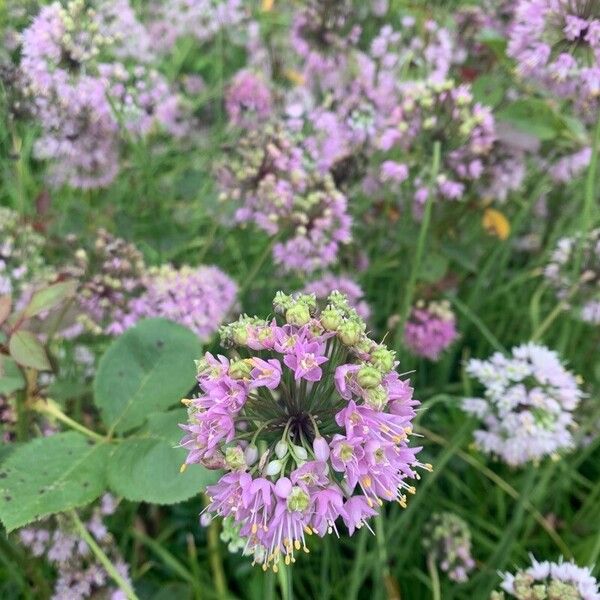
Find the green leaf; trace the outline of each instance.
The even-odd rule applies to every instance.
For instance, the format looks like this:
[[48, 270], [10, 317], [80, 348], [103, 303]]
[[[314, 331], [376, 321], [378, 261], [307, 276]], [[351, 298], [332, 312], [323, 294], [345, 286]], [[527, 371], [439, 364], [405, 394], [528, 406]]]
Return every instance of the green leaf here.
[[550, 107], [547, 103], [542, 100], [530, 98], [517, 100], [498, 112], [497, 117], [498, 120], [508, 122], [516, 128], [532, 135], [543, 141], [553, 140], [564, 128], [564, 124], [560, 118]]
[[185, 500], [197, 494], [207, 485], [215, 482], [219, 476], [218, 472], [208, 470], [198, 465], [192, 465], [181, 474], [180, 469], [185, 460], [186, 450], [176, 447], [183, 434], [177, 423], [187, 422], [187, 413], [183, 408], [165, 413], [156, 413], [149, 416], [146, 426], [134, 435], [127, 438], [116, 447], [110, 458], [108, 470], [108, 480], [110, 488], [117, 494], [131, 501], [142, 501], [160, 504], [171, 504]]
[[472, 90], [473, 96], [476, 101], [488, 106], [495, 107], [503, 100], [506, 90], [506, 81], [502, 78], [495, 75], [485, 74], [477, 78], [472, 85]]
[[201, 348], [197, 335], [182, 326], [165, 319], [148, 319], [139, 323], [114, 341], [100, 360], [94, 384], [95, 402], [106, 425], [120, 434], [142, 424], [149, 413], [161, 411], [180, 401], [183, 396], [191, 390], [195, 382], [195, 370], [194, 359], [198, 358]]
[[72, 297], [75, 293], [77, 288], [77, 282], [73, 280], [56, 283], [36, 291], [32, 296], [31, 300], [25, 308], [23, 314], [25, 318], [30, 318], [55, 307], [68, 297]]
[[23, 374], [16, 363], [11, 357], [4, 355], [0, 355], [0, 394], [8, 395], [13, 392], [24, 388], [25, 384], [25, 380]]
[[72, 509], [91, 502], [101, 495], [105, 489], [105, 468], [109, 453], [109, 445], [93, 443], [80, 433], [74, 432], [66, 432], [47, 437], [38, 438], [20, 447], [7, 458], [0, 466], [0, 518], [9, 532], [17, 528], [48, 515]]
[[492, 50], [493, 53], [499, 58], [505, 57], [507, 42], [506, 38], [496, 31], [485, 27], [477, 37], [477, 41], [485, 45]]
[[22, 366], [29, 367], [41, 371], [52, 369], [45, 350], [42, 345], [34, 334], [25, 330], [19, 330], [12, 335], [9, 341], [9, 352], [13, 359]]

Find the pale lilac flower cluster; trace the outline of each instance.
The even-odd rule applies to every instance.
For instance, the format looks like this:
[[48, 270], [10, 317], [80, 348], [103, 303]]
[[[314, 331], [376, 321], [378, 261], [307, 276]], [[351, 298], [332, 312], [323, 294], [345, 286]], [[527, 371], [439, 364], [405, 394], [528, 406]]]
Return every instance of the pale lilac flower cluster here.
[[588, 146], [577, 151], [566, 155], [560, 158], [550, 166], [549, 173], [555, 183], [568, 183], [574, 180], [583, 172], [587, 169], [590, 163], [592, 152], [591, 148]]
[[404, 328], [404, 342], [407, 347], [414, 355], [426, 358], [433, 361], [437, 361], [441, 355], [459, 336], [456, 326], [456, 318], [447, 299], [440, 301], [433, 301], [426, 303], [422, 301], [417, 302], [411, 311]]
[[159, 0], [154, 0], [148, 8], [149, 17], [148, 30], [157, 52], [169, 52], [180, 38], [191, 38], [196, 40], [200, 43], [208, 42], [221, 32], [231, 30], [243, 23], [247, 17], [247, 11], [242, 0], [170, 0], [166, 2]]
[[310, 282], [305, 285], [302, 292], [306, 294], [314, 294], [318, 302], [325, 302], [329, 296], [333, 291], [338, 291], [346, 297], [349, 304], [356, 311], [360, 318], [366, 321], [369, 319], [371, 312], [369, 305], [364, 299], [364, 292], [358, 283], [349, 277], [327, 273], [318, 279]]
[[484, 452], [497, 457], [513, 467], [532, 462], [538, 462], [545, 458], [573, 448], [574, 441], [572, 431], [577, 426], [573, 413], [583, 397], [577, 378], [564, 368], [557, 353], [533, 342], [513, 348], [510, 357], [498, 352], [487, 360], [471, 359], [466, 366], [467, 373], [478, 380], [485, 388], [484, 397], [463, 399], [462, 409], [480, 420], [482, 426], [474, 432], [476, 445]]
[[489, 176], [490, 158], [496, 138], [494, 120], [490, 109], [474, 101], [470, 88], [465, 84], [456, 87], [453, 81], [447, 80], [440, 82], [426, 82], [422, 81], [406, 84], [400, 102], [393, 110], [378, 143], [380, 150], [402, 156], [410, 171], [415, 171], [414, 184], [414, 210], [418, 215], [429, 195], [428, 185], [430, 177], [422, 163], [424, 156], [431, 156], [434, 141], [444, 140], [441, 165], [434, 184], [434, 198], [454, 201], [464, 198]]
[[229, 119], [235, 125], [250, 129], [265, 123], [272, 115], [272, 99], [270, 90], [262, 76], [249, 70], [244, 69], [237, 73], [230, 84], [225, 97], [225, 104]]
[[28, 224], [22, 222], [17, 212], [5, 207], [0, 207], [0, 296], [10, 295], [14, 303], [18, 303], [21, 297], [31, 291], [32, 286], [46, 282], [51, 276], [52, 271], [46, 263], [43, 253], [45, 239]]
[[510, 31], [508, 54], [517, 60], [517, 71], [524, 78], [536, 81], [559, 97], [573, 100], [579, 109], [593, 119], [597, 113], [600, 90], [600, 8], [597, 3], [586, 0], [520, 0], [515, 12], [515, 19]]
[[274, 261], [286, 271], [303, 271], [309, 273], [332, 264], [336, 261], [340, 245], [348, 243], [351, 238], [351, 218], [347, 210], [347, 199], [336, 187], [331, 174], [319, 172], [312, 163], [301, 145], [296, 143], [291, 133], [281, 125], [270, 124], [259, 130], [248, 130], [231, 152], [231, 156], [220, 166], [219, 179], [223, 190], [221, 198], [241, 205], [236, 212], [236, 220], [241, 223], [252, 222], [270, 235], [285, 234], [284, 239], [273, 246]]
[[557, 563], [547, 561], [539, 562], [531, 555], [532, 565], [526, 569], [518, 570], [515, 574], [509, 573], [503, 573], [501, 586], [503, 591], [492, 593], [491, 600], [504, 600], [508, 597], [523, 600], [542, 598], [550, 600], [600, 600], [600, 586], [597, 579], [593, 577], [591, 568], [580, 567], [571, 561], [565, 562], [561, 560]]
[[[552, 253], [549, 262], [544, 269], [544, 275], [556, 292], [558, 298], [572, 307], [575, 316], [585, 322], [593, 324], [600, 324], [600, 228], [591, 231], [584, 237], [580, 232], [570, 237], [561, 238]], [[578, 271], [574, 272], [577, 265]]]
[[104, 229], [99, 229], [93, 246], [88, 253], [81, 247], [75, 254], [75, 263], [70, 270], [70, 274], [76, 277], [80, 283], [77, 295], [78, 307], [77, 322], [63, 332], [63, 336], [69, 338], [78, 336], [85, 329], [97, 335], [108, 332], [115, 320], [124, 312], [131, 297], [143, 291], [142, 278], [146, 270], [142, 254], [133, 244], [114, 236]]
[[448, 512], [434, 513], [427, 525], [423, 545], [428, 554], [432, 556], [443, 572], [447, 574], [449, 579], [456, 582], [467, 582], [470, 573], [475, 567], [475, 562], [471, 554], [471, 535], [468, 524], [456, 514]]
[[338, 532], [337, 519], [341, 518], [351, 534], [364, 525], [386, 501], [406, 502], [406, 494], [416, 491], [406, 480], [420, 478], [414, 468], [432, 468], [415, 459], [419, 449], [408, 445], [416, 405], [409, 382], [398, 377], [394, 352], [366, 337], [366, 326], [341, 293], [332, 292], [324, 309], [319, 311], [314, 295], [289, 296], [279, 292], [274, 299], [275, 312], [284, 316], [284, 323], [245, 316], [222, 329], [223, 344], [236, 348], [232, 359], [207, 353], [197, 364], [200, 396], [183, 401], [188, 405], [189, 422], [181, 427], [187, 432], [180, 444], [189, 451], [185, 465], [200, 463], [206, 467], [227, 470], [218, 483], [207, 488], [209, 500], [202, 522], [218, 516], [227, 518], [246, 541], [245, 548], [264, 569], [271, 567], [277, 572], [280, 561], [291, 564], [299, 550], [307, 551], [306, 535]]
[[[49, 177], [52, 184], [86, 188], [103, 187], [112, 182], [119, 170], [119, 157], [122, 138], [121, 124], [131, 132], [145, 136], [154, 126], [176, 134], [182, 133], [179, 101], [160, 74], [138, 61], [151, 59], [150, 42], [142, 25], [137, 20], [127, 0], [98, 0], [90, 6], [82, 0], [72, 0], [64, 6], [57, 2], [42, 8], [22, 35], [22, 56], [20, 65], [42, 134], [34, 146], [37, 158], [51, 161]], [[130, 42], [135, 33], [135, 43]]]
[[[18, 531], [21, 544], [28, 549], [34, 557], [42, 557], [55, 567], [57, 575], [51, 600], [79, 600], [102, 597], [112, 600], [125, 600], [125, 593], [114, 586], [109, 575], [95, 557], [86, 542], [81, 539], [66, 516], [58, 515], [42, 522], [38, 525], [26, 527]], [[112, 536], [109, 532], [103, 519], [116, 511], [116, 502], [112, 496], [105, 494], [102, 498], [99, 506], [94, 508], [90, 518], [85, 522], [85, 526], [125, 580], [130, 582], [128, 565], [123, 560]]]
[[157, 268], [149, 268], [139, 283], [141, 287], [139, 293], [128, 301], [121, 314], [117, 315], [106, 331], [111, 334], [120, 334], [142, 318], [161, 317], [180, 323], [196, 333], [202, 341], [208, 341], [216, 332], [221, 324], [227, 319], [232, 317], [235, 310], [237, 287], [236, 283], [222, 271], [215, 266], [183, 267], [177, 269], [170, 265], [164, 265]]

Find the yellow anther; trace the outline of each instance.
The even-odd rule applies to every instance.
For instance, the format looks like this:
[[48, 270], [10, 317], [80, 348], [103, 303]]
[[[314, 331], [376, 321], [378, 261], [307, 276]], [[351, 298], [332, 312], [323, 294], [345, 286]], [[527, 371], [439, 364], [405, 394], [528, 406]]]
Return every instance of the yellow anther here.
[[413, 494], [417, 493], [416, 492], [416, 488], [413, 486], [409, 486], [407, 489], [408, 493]]
[[300, 550], [301, 546], [301, 544], [299, 540], [295, 540], [294, 543], [294, 547], [296, 550]]
[[290, 556], [291, 555], [286, 555], [285, 558], [285, 564], [288, 565], [289, 565], [291, 561]]
[[251, 530], [252, 534], [256, 534], [258, 530], [258, 527], [256, 523], [255, 522], [252, 526]]
[[187, 464], [185, 463], [183, 463], [180, 468], [180, 473], [183, 473], [187, 468]]

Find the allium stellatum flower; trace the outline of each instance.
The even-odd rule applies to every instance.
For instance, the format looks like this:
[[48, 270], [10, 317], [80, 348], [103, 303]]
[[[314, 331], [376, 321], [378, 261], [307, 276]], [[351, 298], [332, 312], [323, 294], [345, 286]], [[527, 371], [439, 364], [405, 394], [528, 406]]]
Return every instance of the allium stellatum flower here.
[[183, 267], [177, 269], [168, 264], [160, 267], [148, 269], [140, 283], [143, 289], [139, 295], [130, 299], [121, 316], [114, 321], [109, 328], [109, 333], [118, 334], [132, 326], [141, 318], [162, 317], [180, 323], [196, 333], [202, 341], [207, 341], [213, 336], [224, 321], [233, 316], [238, 288], [235, 282], [227, 275], [215, 266]]
[[[600, 324], [600, 228], [590, 231], [584, 238], [582, 233], [578, 233], [571, 237], [564, 237], [559, 240], [544, 270], [545, 277], [555, 290], [559, 299], [569, 303], [572, 307], [574, 315], [581, 320], [593, 324]], [[579, 270], [574, 272], [577, 265]]]
[[272, 99], [270, 89], [262, 76], [249, 70], [244, 69], [235, 75], [226, 93], [225, 104], [229, 119], [233, 124], [247, 128], [251, 128], [263, 124], [271, 117], [272, 109]]
[[537, 462], [548, 456], [572, 449], [574, 444], [572, 432], [576, 425], [573, 414], [583, 396], [577, 377], [564, 368], [557, 353], [531, 341], [514, 348], [509, 356], [496, 352], [487, 360], [471, 359], [466, 366], [467, 373], [478, 380], [485, 388], [484, 397], [463, 399], [462, 409], [481, 420], [481, 428], [475, 431], [475, 442], [483, 452], [496, 456], [511, 466], [519, 466], [531, 461]]
[[88, 251], [80, 247], [75, 253], [75, 263], [70, 269], [72, 274], [79, 279], [79, 290], [77, 296], [80, 311], [76, 324], [62, 334], [66, 337], [75, 337], [85, 329], [97, 335], [108, 332], [126, 308], [131, 297], [140, 293], [143, 289], [141, 279], [146, 270], [143, 256], [135, 245], [113, 235], [104, 229], [99, 229], [93, 247]]
[[350, 306], [358, 313], [359, 317], [365, 321], [369, 319], [371, 311], [369, 306], [364, 299], [364, 292], [358, 283], [349, 277], [342, 275], [336, 275], [331, 273], [327, 273], [318, 279], [310, 282], [305, 285], [302, 291], [306, 294], [315, 294], [317, 301], [325, 302], [332, 291], [337, 291], [345, 296]]
[[517, 70], [522, 77], [535, 80], [558, 96], [575, 101], [577, 107], [595, 119], [600, 95], [600, 5], [592, 0], [520, 0], [515, 13], [515, 20], [510, 30], [507, 53], [518, 61]]
[[[22, 545], [29, 550], [32, 556], [44, 558], [55, 567], [57, 575], [52, 600], [83, 600], [87, 598], [106, 598], [110, 600], [126, 600], [124, 592], [114, 587], [108, 573], [95, 557], [86, 542], [79, 537], [68, 517], [60, 515], [45, 520], [35, 525], [24, 528], [19, 531], [19, 538]], [[112, 495], [106, 494], [101, 498], [100, 505], [94, 508], [90, 517], [84, 524], [89, 532], [114, 565], [119, 573], [126, 581], [130, 582], [128, 565], [123, 560], [113, 537], [107, 529], [103, 519], [116, 511], [116, 503]]]
[[35, 146], [36, 157], [51, 160], [50, 181], [55, 185], [66, 184], [81, 188], [103, 187], [109, 184], [118, 173], [122, 124], [131, 134], [144, 135], [159, 127], [175, 135], [183, 133], [178, 97], [172, 93], [164, 77], [144, 63], [152, 59], [150, 39], [142, 24], [138, 22], [128, 0], [97, 0], [93, 2], [71, 0], [63, 6], [59, 1], [43, 7], [22, 35], [22, 56], [20, 65], [41, 129], [41, 135]]
[[407, 494], [416, 490], [407, 480], [420, 478], [415, 468], [432, 468], [417, 461], [418, 448], [408, 446], [416, 404], [408, 381], [399, 377], [394, 353], [366, 336], [365, 324], [340, 292], [332, 292], [325, 308], [319, 312], [314, 295], [289, 296], [279, 291], [274, 300], [275, 312], [284, 316], [284, 323], [245, 316], [222, 328], [222, 342], [233, 349], [232, 358], [207, 354], [198, 363], [199, 396], [188, 400], [189, 422], [181, 427], [187, 432], [180, 444], [189, 451], [184, 467], [194, 463], [227, 470], [218, 483], [207, 488], [209, 502], [202, 522], [218, 516], [230, 519], [228, 527], [239, 526], [239, 535], [246, 539], [246, 551], [254, 555], [254, 560], [277, 571], [280, 561], [290, 564], [299, 550], [307, 551], [306, 535], [338, 532], [338, 518], [344, 522], [350, 534], [367, 523], [385, 501], [396, 501], [405, 506]]
[[439, 359], [443, 351], [449, 347], [458, 337], [458, 332], [456, 328], [456, 318], [448, 300], [426, 302], [419, 300], [412, 309], [404, 328], [404, 343], [413, 354], [434, 361]]
[[434, 560], [453, 582], [464, 582], [468, 580], [469, 573], [476, 566], [471, 554], [471, 535], [468, 524], [456, 514], [450, 512], [434, 513], [428, 523], [423, 541], [423, 545], [428, 554], [433, 556]]
[[351, 235], [351, 218], [347, 210], [347, 199], [336, 187], [331, 174], [319, 172], [302, 147], [282, 125], [272, 124], [258, 130], [248, 131], [238, 142], [227, 161], [222, 163], [218, 174], [223, 191], [221, 197], [223, 201], [229, 200], [240, 206], [235, 213], [236, 220], [241, 223], [253, 222], [261, 229], [273, 236], [281, 232], [285, 239], [274, 244], [273, 253], [275, 262], [287, 271], [311, 272], [330, 265], [336, 261], [340, 244], [350, 243]]
[[23, 294], [31, 291], [31, 286], [43, 283], [51, 277], [51, 269], [46, 264], [43, 254], [44, 238], [33, 229], [29, 224], [23, 223], [18, 213], [8, 208], [0, 207], [0, 296], [10, 295], [15, 303], [21, 299]]
[[428, 185], [430, 177], [423, 165], [424, 156], [430, 158], [434, 142], [439, 140], [442, 145], [442, 163], [435, 181], [434, 191], [435, 197], [444, 200], [460, 200], [469, 193], [477, 190], [477, 184], [481, 184], [490, 176], [490, 158], [496, 139], [494, 119], [490, 109], [474, 101], [470, 88], [467, 84], [457, 86], [452, 80], [447, 80], [439, 82], [422, 81], [405, 84], [399, 103], [392, 112], [378, 143], [380, 150], [400, 157], [414, 175], [414, 207], [417, 215], [429, 196]]
[[591, 568], [580, 567], [571, 561], [565, 562], [561, 561], [557, 563], [547, 561], [539, 562], [531, 555], [531, 566], [526, 569], [519, 570], [515, 573], [506, 573], [502, 574], [501, 592], [493, 592], [490, 600], [507, 600], [507, 598], [514, 598], [518, 600], [534, 600], [538, 599], [557, 600], [600, 600], [600, 587], [597, 579], [593, 577]]

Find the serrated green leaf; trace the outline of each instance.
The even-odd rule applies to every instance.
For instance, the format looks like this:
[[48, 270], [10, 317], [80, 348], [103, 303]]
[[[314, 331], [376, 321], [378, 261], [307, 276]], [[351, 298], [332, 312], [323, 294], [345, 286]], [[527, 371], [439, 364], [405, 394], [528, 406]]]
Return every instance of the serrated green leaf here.
[[181, 474], [180, 467], [186, 458], [186, 450], [176, 447], [183, 434], [178, 424], [187, 421], [187, 413], [183, 408], [165, 413], [156, 413], [149, 416], [146, 426], [139, 432], [127, 438], [116, 447], [111, 456], [108, 469], [108, 480], [110, 488], [117, 494], [133, 501], [142, 501], [160, 504], [171, 504], [185, 500], [197, 494], [207, 485], [216, 481], [219, 475], [198, 465], [192, 465]]
[[0, 518], [9, 532], [40, 518], [87, 504], [101, 495], [105, 489], [105, 468], [109, 453], [109, 445], [93, 443], [84, 436], [76, 432], [69, 432], [36, 439], [20, 447], [5, 460], [0, 467]]
[[10, 337], [9, 344], [9, 351], [12, 358], [18, 363], [23, 366], [32, 368], [40, 371], [51, 370], [51, 366], [45, 350], [40, 342], [34, 334], [25, 330], [19, 330]]
[[142, 424], [149, 413], [161, 411], [177, 403], [195, 384], [194, 359], [198, 358], [202, 348], [196, 335], [184, 327], [165, 319], [148, 319], [139, 323], [114, 341], [100, 360], [94, 384], [95, 403], [100, 410], [102, 419], [107, 426], [120, 433], [130, 430]]
[[39, 314], [42, 312], [50, 310], [66, 299], [74, 295], [77, 288], [77, 282], [73, 280], [56, 283], [36, 291], [32, 296], [30, 301], [23, 311], [24, 318], [30, 318]]
[[25, 385], [25, 380], [23, 374], [16, 363], [11, 357], [4, 355], [0, 355], [0, 394], [8, 395], [15, 391], [22, 389]]

